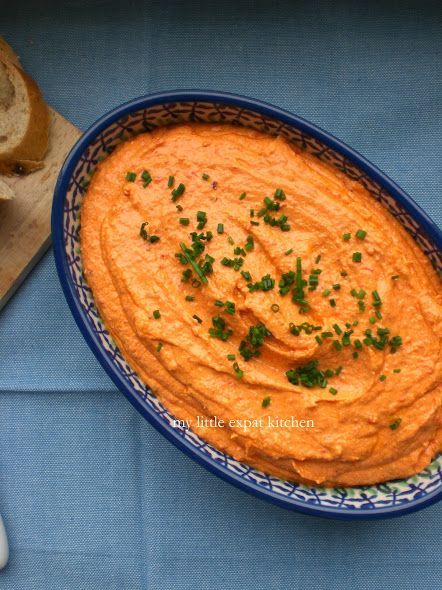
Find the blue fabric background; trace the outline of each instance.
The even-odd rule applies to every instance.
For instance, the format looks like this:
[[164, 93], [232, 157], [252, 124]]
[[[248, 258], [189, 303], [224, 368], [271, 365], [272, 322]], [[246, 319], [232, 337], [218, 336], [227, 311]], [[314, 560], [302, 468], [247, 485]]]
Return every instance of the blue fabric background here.
[[[82, 340], [64, 301], [50, 252], [0, 315], [0, 506], [9, 534], [12, 555], [8, 567], [0, 573], [0, 590], [234, 589], [393, 589], [440, 588], [442, 573], [442, 503], [416, 514], [385, 522], [333, 522], [287, 512], [250, 497], [214, 477], [177, 451], [137, 414], [107, 378]], [[359, 150], [394, 179], [441, 225], [442, 136], [441, 79], [442, 14], [440, 1], [318, 2], [272, 1], [199, 2], [80, 0], [26, 2], [15, 0], [1, 7], [0, 32], [15, 46], [28, 70], [39, 82], [49, 103], [83, 129], [104, 112], [121, 102], [144, 93], [175, 88], [213, 88], [246, 94], [273, 102], [315, 122]]]

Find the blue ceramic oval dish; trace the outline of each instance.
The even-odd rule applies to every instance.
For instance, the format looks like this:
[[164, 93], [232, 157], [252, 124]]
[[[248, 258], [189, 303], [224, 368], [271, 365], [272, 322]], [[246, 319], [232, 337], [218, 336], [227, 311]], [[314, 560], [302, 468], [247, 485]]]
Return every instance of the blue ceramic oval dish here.
[[98, 162], [119, 144], [135, 134], [166, 125], [188, 121], [234, 123], [272, 134], [280, 134], [296, 145], [301, 146], [364, 185], [368, 190], [412, 235], [420, 247], [438, 269], [442, 268], [442, 232], [404, 192], [380, 171], [348, 146], [304, 120], [278, 108], [250, 98], [210, 91], [177, 91], [141, 97], [118, 107], [101, 118], [79, 139], [68, 156], [60, 173], [55, 191], [52, 215], [52, 233], [57, 269], [66, 298], [77, 323], [88, 344], [115, 384], [144, 417], [175, 445], [212, 472], [248, 492], [283, 507], [314, 515], [346, 519], [370, 519], [396, 516], [420, 509], [442, 498], [442, 456], [436, 459], [420, 474], [405, 480], [389, 482], [373, 486], [346, 488], [324, 488], [292, 483], [267, 475], [231, 458], [205, 442], [190, 430], [172, 426], [174, 417], [170, 414], [128, 365], [104, 327], [83, 276], [79, 244], [80, 208], [88, 183]]

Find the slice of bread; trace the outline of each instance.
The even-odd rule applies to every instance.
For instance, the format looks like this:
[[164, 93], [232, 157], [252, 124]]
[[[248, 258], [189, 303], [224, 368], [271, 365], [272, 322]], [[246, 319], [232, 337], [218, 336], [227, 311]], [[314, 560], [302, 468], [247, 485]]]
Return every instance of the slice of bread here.
[[1, 58], [14, 64], [19, 67], [21, 67], [21, 65], [18, 57], [14, 51], [6, 41], [0, 36], [0, 58]]
[[10, 175], [15, 174], [26, 174], [43, 166], [43, 159], [48, 147], [49, 129], [49, 117], [48, 108], [42, 97], [37, 84], [19, 67], [17, 57], [12, 53], [13, 62], [8, 59], [12, 51], [3, 41], [0, 45], [0, 174]]
[[14, 193], [11, 187], [8, 185], [1, 178], [0, 181], [0, 201], [9, 200], [13, 199], [14, 197]]

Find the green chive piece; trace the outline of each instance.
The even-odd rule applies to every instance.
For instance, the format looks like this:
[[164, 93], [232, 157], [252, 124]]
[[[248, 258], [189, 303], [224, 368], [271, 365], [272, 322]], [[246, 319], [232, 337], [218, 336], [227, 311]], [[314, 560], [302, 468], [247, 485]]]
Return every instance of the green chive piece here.
[[354, 252], [352, 256], [352, 261], [358, 263], [360, 263], [362, 259], [362, 253], [360, 252]]
[[400, 425], [402, 421], [402, 419], [400, 418], [398, 418], [389, 425], [390, 429], [392, 430], [396, 430]]
[[401, 369], [399, 368], [397, 368], [393, 370], [393, 373], [400, 373], [401, 371]]
[[262, 408], [265, 408], [269, 406], [271, 402], [271, 398], [269, 397], [265, 397], [262, 402]]
[[318, 255], [315, 259], [315, 264], [318, 264], [319, 263], [321, 259], [321, 255]]
[[331, 294], [331, 290], [327, 289], [323, 291], [322, 295], [325, 297], [329, 296]]
[[203, 173], [201, 178], [206, 181], [210, 179], [210, 177], [207, 173]]
[[129, 170], [126, 175], [126, 180], [129, 182], [134, 182], [136, 180], [137, 174], [134, 172], [130, 172]]
[[232, 237], [230, 236], [228, 236], [228, 240], [229, 244], [233, 245], [234, 243], [234, 241]]
[[330, 386], [329, 391], [332, 395], [336, 395], [338, 392], [338, 390], [336, 388], [332, 387], [331, 388]]
[[161, 315], [159, 310], [155, 310], [154, 309], [153, 314], [154, 319], [160, 319]]
[[243, 200], [245, 199], [247, 194], [246, 192], [242, 192], [239, 197], [239, 200]]
[[181, 212], [183, 211], [183, 207], [179, 204], [177, 204], [176, 207], [177, 211]]
[[152, 182], [152, 178], [150, 174], [147, 170], [145, 170], [141, 173], [141, 177], [143, 181], [143, 187], [145, 188]]
[[237, 378], [240, 379], [241, 379], [243, 375], [243, 371], [240, 368], [237, 362], [234, 362], [233, 365], [233, 369]]
[[359, 240], [364, 240], [367, 234], [368, 233], [364, 230], [360, 229], [355, 233], [356, 238], [361, 239]]
[[192, 295], [186, 295], [185, 298], [186, 301], [194, 301], [195, 299], [196, 298]]
[[331, 298], [330, 300], [329, 298], [329, 302], [330, 306], [334, 308], [335, 306], [336, 308], [336, 303], [335, 299]]
[[185, 225], [185, 226], [189, 225], [190, 221], [190, 219], [188, 218], [181, 218], [180, 217], [179, 222], [181, 225]]
[[182, 241], [179, 245], [185, 256], [187, 260], [191, 265], [198, 276], [203, 283], [207, 284], [209, 282], [208, 281], [201, 268], [189, 254], [188, 251], [189, 250], [183, 242]]
[[192, 317], [200, 324], [202, 323], [202, 319], [198, 316], [195, 313]]
[[351, 238], [351, 233], [344, 233], [342, 237], [344, 241], [349, 241]]
[[341, 285], [339, 284], [335, 284], [331, 287], [335, 290], [339, 290], [341, 287]]
[[391, 278], [391, 280], [397, 280], [401, 277], [398, 275], [392, 275]]
[[315, 338], [316, 342], [320, 345], [322, 345], [323, 342], [320, 336], [318, 335], [316, 335]]
[[174, 184], [174, 176], [170, 175], [172, 176], [169, 176], [167, 186], [169, 187], [167, 188], [172, 188]]
[[385, 376], [387, 375], [381, 374], [379, 378], [379, 381], [383, 382], [384, 381], [385, 381], [387, 377]]
[[260, 225], [259, 222], [251, 220], [250, 223], [255, 226], [259, 226]]
[[345, 271], [341, 271], [340, 274], [343, 278], [344, 277], [348, 276], [348, 273]]
[[158, 352], [160, 352], [163, 346], [163, 343], [159, 342], [157, 345], [156, 350]]
[[228, 354], [227, 356], [227, 360], [232, 361], [234, 361], [236, 359], [236, 355], [234, 354]]
[[354, 351], [352, 354], [352, 355], [355, 360], [358, 359], [359, 355], [358, 351]]
[[171, 199], [174, 203], [185, 191], [185, 185], [182, 183], [180, 183], [177, 188], [174, 189], [171, 194]]
[[221, 223], [220, 222], [217, 226], [217, 233], [219, 234], [223, 234], [224, 232], [224, 225]]
[[286, 257], [287, 256], [291, 254], [292, 252], [293, 254], [293, 248], [291, 248], [285, 252]]

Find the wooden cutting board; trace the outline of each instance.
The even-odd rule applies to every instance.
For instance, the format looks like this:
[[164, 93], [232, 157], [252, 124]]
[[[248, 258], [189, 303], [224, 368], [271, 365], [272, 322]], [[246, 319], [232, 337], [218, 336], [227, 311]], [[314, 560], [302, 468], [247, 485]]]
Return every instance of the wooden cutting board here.
[[52, 109], [50, 109], [50, 123], [49, 148], [42, 169], [23, 177], [0, 177], [15, 191], [15, 199], [8, 201], [0, 201], [0, 310], [50, 245], [50, 221], [53, 192], [59, 171], [69, 150], [81, 134], [81, 131]]

